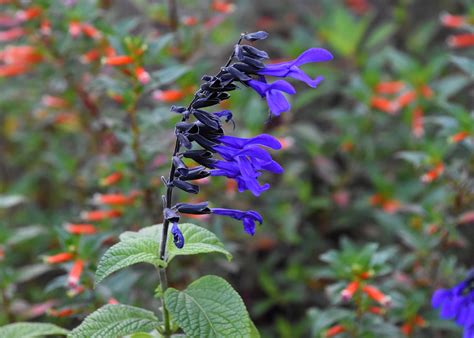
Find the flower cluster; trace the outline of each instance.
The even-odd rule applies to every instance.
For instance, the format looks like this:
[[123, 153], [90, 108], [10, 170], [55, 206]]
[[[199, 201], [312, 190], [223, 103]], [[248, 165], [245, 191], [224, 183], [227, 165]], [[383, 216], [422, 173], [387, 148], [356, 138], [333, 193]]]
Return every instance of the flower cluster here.
[[[266, 65], [263, 61], [269, 58], [267, 53], [248, 44], [241, 44], [243, 40], [250, 42], [264, 39], [269, 35], [265, 32], [260, 31], [254, 33], [242, 34], [228, 62], [216, 76], [203, 76], [203, 83], [189, 106], [173, 106], [170, 110], [181, 115], [183, 119], [176, 125], [175, 132], [177, 141], [173, 157], [169, 178], [163, 180], [167, 187], [164, 212], [165, 224], [172, 224], [171, 231], [176, 247], [183, 248], [184, 238], [178, 227], [179, 213], [199, 215], [204, 214], [212, 214], [230, 217], [242, 221], [245, 231], [251, 235], [255, 233], [256, 224], [264, 221], [258, 212], [251, 210], [247, 211], [219, 208], [209, 208], [207, 202], [192, 204], [179, 203], [171, 206], [172, 189], [176, 187], [188, 193], [198, 194], [199, 186], [190, 182], [210, 176], [222, 176], [235, 181], [240, 192], [248, 190], [257, 197], [271, 186], [258, 180], [264, 171], [278, 174], [283, 172], [283, 168], [272, 158], [269, 149], [277, 150], [281, 148], [280, 142], [274, 136], [263, 134], [248, 138], [241, 138], [224, 134], [222, 121], [231, 122], [233, 115], [229, 110], [210, 112], [204, 109], [216, 105], [230, 97], [229, 92], [239, 88], [237, 83], [255, 90], [261, 97], [266, 99], [271, 115], [277, 116], [290, 109], [290, 104], [284, 94], [294, 95], [296, 91], [290, 83], [284, 80], [268, 82], [266, 76], [298, 79], [314, 89], [324, 79], [320, 76], [313, 79], [298, 67], [307, 63], [329, 61], [333, 56], [326, 50], [319, 48], [312, 48], [304, 52], [294, 60], [290, 61]], [[199, 164], [193, 167], [188, 167], [189, 159]], [[193, 123], [189, 121], [191, 115], [196, 119]]]
[[474, 272], [471, 272], [467, 278], [452, 288], [450, 289], [439, 289], [433, 294], [432, 301], [433, 308], [442, 308], [440, 313], [442, 318], [455, 320], [458, 325], [464, 327], [464, 338], [470, 338], [474, 337]]

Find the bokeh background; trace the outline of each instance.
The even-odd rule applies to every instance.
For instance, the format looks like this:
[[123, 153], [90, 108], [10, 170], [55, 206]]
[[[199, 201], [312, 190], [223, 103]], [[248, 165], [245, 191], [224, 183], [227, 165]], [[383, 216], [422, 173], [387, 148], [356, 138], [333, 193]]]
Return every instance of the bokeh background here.
[[[123, 232], [161, 222], [162, 175], [166, 175], [174, 142], [173, 125], [180, 118], [168, 110], [172, 104], [187, 105], [204, 74], [213, 74], [224, 64], [241, 32], [266, 30], [271, 37], [255, 45], [269, 53], [273, 61], [293, 58], [310, 47], [325, 47], [336, 56], [332, 62], [306, 66], [308, 74], [325, 76], [325, 81], [315, 90], [296, 82], [298, 94], [291, 98], [292, 111], [270, 120], [266, 103], [249, 90], [236, 91], [223, 108], [233, 110], [236, 128], [229, 125], [228, 133], [247, 137], [263, 132], [278, 136], [285, 147], [274, 156], [285, 169], [284, 175], [265, 175], [272, 188], [257, 199], [223, 179], [203, 180], [196, 201], [210, 200], [212, 206], [259, 210], [265, 221], [253, 238], [244, 233], [239, 222], [208, 216], [187, 220], [213, 230], [235, 256], [230, 263], [220, 256], [178, 258], [169, 270], [170, 286], [182, 288], [204, 273], [224, 276], [239, 291], [263, 337], [329, 337], [338, 325], [345, 329], [336, 337], [456, 337], [462, 335], [454, 323], [441, 320], [429, 303], [434, 289], [455, 285], [473, 265], [474, 182], [473, 131], [473, 6], [471, 1], [424, 0], [374, 1], [356, 0], [200, 1], [194, 0], [0, 1], [0, 324], [23, 320], [53, 322], [69, 328], [76, 326], [88, 313], [110, 301], [157, 309], [159, 302], [151, 296], [158, 283], [155, 270], [141, 265], [118, 272], [94, 290], [93, 278], [99, 257]], [[383, 300], [358, 290], [351, 300], [341, 300], [341, 292], [355, 279], [372, 286], [387, 296]], [[70, 281], [74, 261], [78, 256], [85, 262], [78, 287], [71, 288]], [[106, 61], [113, 55], [132, 55], [134, 64], [114, 65]], [[115, 193], [129, 197], [118, 205], [101, 201], [101, 194]], [[94, 210], [114, 210], [99, 221], [87, 212]], [[69, 224], [93, 224], [95, 230], [73, 229]], [[72, 257], [56, 262], [49, 257], [66, 252]], [[177, 193], [177, 200], [189, 201], [189, 195]]]

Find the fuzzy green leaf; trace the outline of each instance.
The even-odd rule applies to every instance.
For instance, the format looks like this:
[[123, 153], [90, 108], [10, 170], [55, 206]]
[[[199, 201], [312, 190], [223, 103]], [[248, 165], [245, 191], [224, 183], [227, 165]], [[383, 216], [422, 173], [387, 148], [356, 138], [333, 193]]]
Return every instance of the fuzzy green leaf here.
[[118, 337], [132, 334], [138, 332], [147, 332], [153, 330], [161, 324], [158, 319], [151, 311], [127, 305], [105, 305], [85, 318], [83, 322], [70, 333], [67, 337], [74, 338], [88, 338], [111, 337]]
[[67, 335], [69, 331], [55, 325], [48, 323], [37, 323], [23, 322], [19, 322], [0, 327], [0, 338], [22, 338], [37, 337], [49, 335]]
[[194, 337], [244, 337], [255, 336], [255, 332], [251, 331], [250, 319], [244, 304], [238, 293], [232, 288], [230, 284], [220, 277], [214, 276], [205, 276], [190, 284], [186, 290], [181, 291], [171, 288], [167, 289], [165, 293], [165, 303], [173, 318], [183, 330], [187, 336]]
[[172, 236], [168, 236], [167, 247], [168, 256], [167, 258], [167, 262], [171, 261], [175, 257], [181, 255], [191, 255], [216, 252], [225, 255], [229, 261], [232, 259], [232, 255], [224, 248], [224, 246], [214, 233], [202, 227], [189, 223], [178, 224], [185, 239], [185, 243], [183, 248], [179, 249], [174, 245]]

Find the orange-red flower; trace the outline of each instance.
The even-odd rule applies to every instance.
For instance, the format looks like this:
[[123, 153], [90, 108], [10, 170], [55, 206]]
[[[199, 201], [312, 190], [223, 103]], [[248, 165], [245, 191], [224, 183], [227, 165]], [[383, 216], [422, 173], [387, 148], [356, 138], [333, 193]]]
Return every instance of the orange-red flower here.
[[98, 204], [111, 205], [128, 205], [133, 203], [135, 198], [137, 197], [137, 194], [135, 193], [127, 196], [127, 195], [119, 193], [112, 193], [110, 194], [95, 194], [93, 198], [94, 202]]
[[432, 97], [434, 94], [432, 88], [427, 85], [422, 85], [419, 90], [424, 97], [428, 99]]
[[466, 131], [461, 131], [449, 137], [449, 142], [454, 143], [458, 143], [462, 141], [470, 136], [470, 133]]
[[79, 283], [81, 275], [83, 271], [84, 265], [84, 261], [80, 259], [76, 259], [78, 260], [75, 260], [71, 269], [69, 272], [68, 277], [68, 285], [72, 287], [77, 286]]
[[375, 96], [371, 100], [370, 106], [374, 108], [387, 113], [390, 114], [395, 114], [396, 112], [396, 107], [392, 101], [383, 97], [379, 97]]
[[462, 48], [474, 46], [474, 33], [463, 33], [465, 34], [460, 34], [451, 36], [447, 39], [447, 43], [449, 47], [456, 48]]
[[81, 212], [81, 218], [86, 221], [99, 221], [114, 218], [120, 217], [122, 214], [122, 212], [118, 210], [95, 210], [93, 211], [87, 211]]
[[46, 256], [44, 259], [45, 262], [51, 264], [57, 264], [66, 262], [72, 260], [74, 256], [73, 253], [67, 252], [63, 252], [55, 255], [50, 256]]
[[104, 186], [108, 186], [113, 185], [117, 183], [123, 178], [123, 174], [119, 172], [114, 172], [100, 180], [100, 185]]
[[440, 17], [441, 22], [443, 26], [450, 28], [459, 28], [466, 24], [466, 18], [463, 16], [458, 15], [454, 15], [447, 13], [443, 13]]
[[358, 281], [353, 281], [346, 286], [346, 288], [342, 290], [341, 294], [341, 298], [345, 301], [347, 301], [351, 299], [355, 293], [359, 288], [360, 284]]
[[71, 21], [70, 20], [68, 30], [70, 35], [74, 38], [78, 37], [81, 33], [81, 24], [79, 21], [75, 20]]
[[47, 20], [42, 20], [41, 24], [40, 25], [40, 32], [44, 35], [50, 35], [51, 33], [51, 23]]
[[182, 20], [183, 25], [188, 26], [194, 26], [198, 23], [198, 19], [194, 16], [184, 16]]
[[367, 285], [362, 288], [363, 292], [367, 294], [367, 296], [384, 306], [390, 305], [391, 301], [391, 297], [387, 295], [386, 295], [379, 290], [373, 286], [369, 285]]
[[118, 66], [127, 65], [133, 63], [133, 58], [127, 55], [118, 55], [116, 56], [112, 56], [106, 57], [102, 60], [103, 64], [113, 66]]
[[233, 12], [235, 9], [235, 5], [227, 1], [223, 0], [213, 0], [211, 4], [211, 7], [214, 11], [226, 14]]
[[14, 40], [19, 38], [25, 35], [26, 31], [22, 28], [20, 27], [16, 27], [8, 30], [2, 31], [0, 31], [0, 42], [6, 42]]
[[50, 309], [48, 312], [49, 315], [53, 317], [61, 318], [68, 317], [75, 313], [75, 310], [74, 310], [70, 308], [63, 308], [65, 309], [58, 310], [54, 309]]
[[150, 74], [142, 67], [137, 67], [135, 70], [135, 75], [138, 80], [143, 84], [145, 85], [146, 84], [151, 80]]
[[80, 61], [85, 64], [88, 64], [93, 62], [97, 60], [101, 57], [101, 53], [100, 50], [96, 49], [93, 49], [85, 53], [80, 56]]
[[416, 326], [421, 327], [425, 326], [426, 325], [426, 321], [420, 316], [419, 315], [415, 315], [415, 316], [404, 323], [401, 328], [401, 331], [404, 335], [409, 336], [411, 335], [413, 331]]
[[415, 137], [420, 138], [424, 133], [424, 116], [423, 111], [421, 107], [417, 107], [413, 110], [412, 115], [412, 132]]
[[101, 37], [102, 35], [100, 31], [98, 31], [95, 27], [90, 24], [86, 23], [82, 23], [80, 27], [81, 30], [84, 35], [91, 38], [96, 39], [102, 38]]
[[405, 83], [401, 81], [389, 81], [385, 82], [380, 82], [375, 88], [375, 92], [379, 94], [394, 94], [398, 93], [405, 87]]
[[21, 10], [16, 13], [16, 17], [21, 21], [28, 21], [39, 16], [41, 14], [42, 10], [41, 8], [36, 6], [33, 6], [24, 10]]
[[92, 224], [80, 224], [67, 223], [65, 226], [66, 231], [72, 234], [93, 234], [97, 233], [97, 228]]
[[459, 218], [458, 223], [461, 224], [467, 224], [474, 223], [474, 211], [470, 211], [463, 213]]
[[60, 97], [48, 95], [46, 95], [42, 97], [41, 101], [44, 106], [51, 108], [60, 108], [58, 109], [64, 108], [68, 108], [69, 104], [66, 100]]
[[0, 65], [0, 77], [7, 77], [19, 75], [29, 71], [33, 66], [42, 60], [42, 56], [34, 47], [27, 45], [22, 45], [18, 46], [8, 46], [3, 50], [0, 51], [0, 61], [4, 63]]
[[171, 89], [169, 90], [158, 90], [154, 91], [152, 96], [155, 100], [160, 101], [167, 103], [175, 102], [180, 100], [184, 98], [186, 94], [184, 90], [178, 89]]
[[402, 204], [398, 200], [386, 197], [381, 194], [377, 193], [370, 197], [370, 204], [373, 206], [380, 206], [386, 212], [390, 214], [396, 213], [400, 208]]
[[417, 96], [417, 95], [416, 91], [412, 90], [411, 90], [404, 93], [397, 98], [395, 102], [396, 102], [396, 108], [397, 110], [403, 108], [407, 106], [411, 103], [416, 100]]
[[350, 8], [355, 14], [357, 14], [361, 15], [367, 12], [370, 8], [370, 6], [367, 0], [345, 0], [346, 6]]
[[378, 315], [384, 315], [386, 311], [386, 309], [382, 307], [376, 306], [370, 306], [368, 310], [369, 312]]
[[0, 261], [4, 260], [5, 256], [5, 253], [4, 248], [0, 246]]
[[421, 181], [425, 183], [429, 183], [435, 180], [444, 173], [444, 164], [441, 162], [434, 167], [434, 168], [422, 175], [421, 180]]
[[324, 337], [328, 338], [333, 337], [337, 335], [346, 331], [346, 329], [344, 326], [340, 325], [335, 325], [326, 330]]

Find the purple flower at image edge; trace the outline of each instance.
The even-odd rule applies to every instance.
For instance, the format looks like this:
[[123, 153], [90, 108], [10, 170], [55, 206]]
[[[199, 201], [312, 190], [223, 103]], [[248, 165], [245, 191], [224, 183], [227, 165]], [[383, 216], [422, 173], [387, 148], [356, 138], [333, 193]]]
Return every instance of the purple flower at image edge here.
[[432, 297], [432, 306], [435, 308], [440, 308], [440, 316], [444, 319], [455, 320], [457, 324], [464, 328], [464, 338], [474, 338], [474, 273], [471, 273], [466, 279], [450, 289], [440, 289], [435, 292]]

